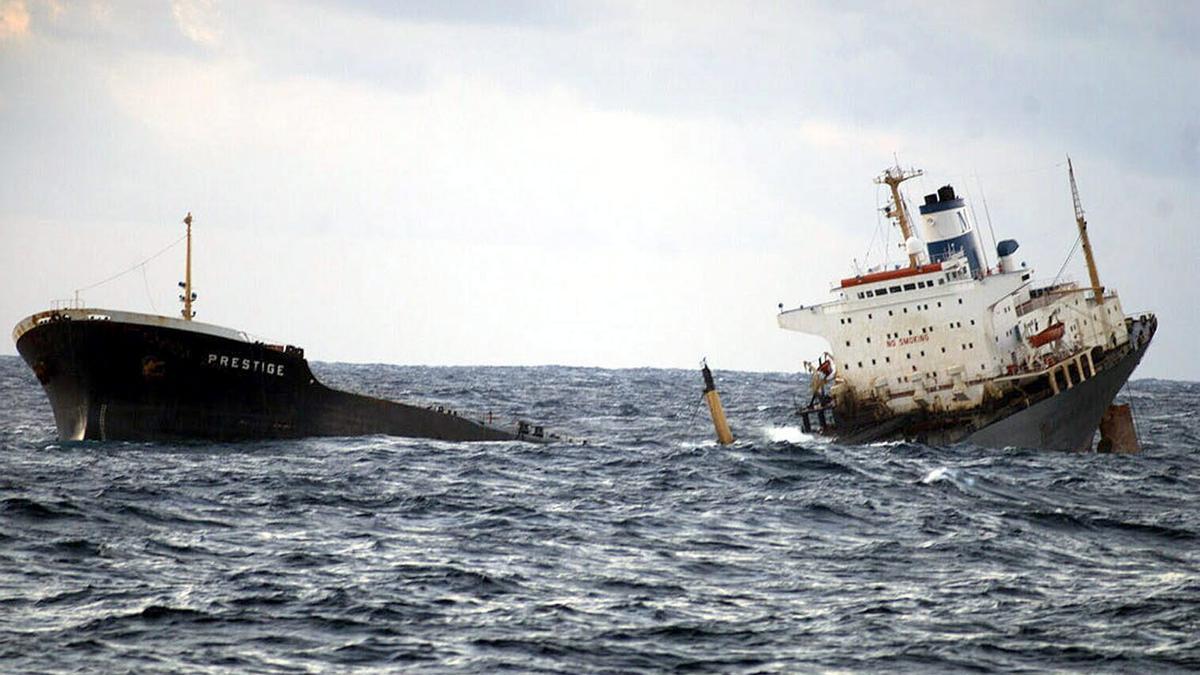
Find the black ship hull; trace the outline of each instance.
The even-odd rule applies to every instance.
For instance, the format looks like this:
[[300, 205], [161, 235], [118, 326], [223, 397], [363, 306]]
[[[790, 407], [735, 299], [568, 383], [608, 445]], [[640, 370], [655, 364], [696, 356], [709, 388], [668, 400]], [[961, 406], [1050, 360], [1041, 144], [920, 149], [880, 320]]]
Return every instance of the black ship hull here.
[[316, 380], [300, 349], [253, 342], [227, 329], [195, 330], [179, 319], [94, 310], [71, 310], [33, 315], [20, 324], [14, 334], [19, 353], [39, 379], [51, 403], [59, 436], [65, 440], [266, 439], [379, 434], [460, 441], [541, 440], [528, 435], [524, 422], [510, 430], [463, 417], [454, 412], [409, 405], [331, 389]]

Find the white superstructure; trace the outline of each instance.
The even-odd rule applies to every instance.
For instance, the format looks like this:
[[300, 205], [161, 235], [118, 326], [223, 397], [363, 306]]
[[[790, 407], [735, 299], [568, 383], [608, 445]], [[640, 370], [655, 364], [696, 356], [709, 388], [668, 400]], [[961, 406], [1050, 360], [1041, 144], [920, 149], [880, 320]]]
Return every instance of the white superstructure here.
[[781, 311], [777, 319], [782, 328], [819, 336], [829, 342], [829, 359], [833, 364], [830, 393], [836, 402], [875, 403], [895, 412], [966, 410], [1002, 396], [1022, 381], [1046, 376], [1055, 390], [1075, 386], [1097, 371], [1093, 357], [1128, 342], [1129, 335], [1116, 292], [1068, 283], [1037, 286], [1032, 280], [1033, 270], [1015, 263], [1016, 241], [1004, 240], [997, 247], [997, 266], [988, 266], [966, 204], [948, 185], [927, 196], [920, 210], [921, 239], [910, 233], [906, 208], [896, 186], [910, 176], [898, 169], [887, 172], [881, 181], [893, 186], [893, 202], [888, 210], [903, 232], [910, 264], [843, 279], [832, 286], [833, 301]]

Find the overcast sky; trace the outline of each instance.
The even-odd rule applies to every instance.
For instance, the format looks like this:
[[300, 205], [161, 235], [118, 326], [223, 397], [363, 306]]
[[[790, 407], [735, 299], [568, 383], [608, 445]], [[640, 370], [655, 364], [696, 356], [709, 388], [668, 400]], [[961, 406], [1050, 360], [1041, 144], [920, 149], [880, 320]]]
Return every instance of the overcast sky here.
[[[304, 346], [313, 360], [427, 364], [547, 364], [692, 367], [704, 355], [718, 368], [792, 371], [824, 349], [823, 342], [776, 328], [776, 305], [825, 301], [831, 281], [852, 274], [854, 261], [879, 263], [899, 238], [877, 214], [886, 198], [871, 181], [894, 158], [927, 171], [907, 192], [911, 201], [949, 181], [970, 197], [982, 222], [984, 193], [997, 236], [1021, 241], [1019, 256], [1047, 280], [1055, 276], [1076, 238], [1064, 157], [1074, 160], [1103, 284], [1119, 290], [1126, 311], [1156, 310], [1161, 330], [1137, 376], [1200, 380], [1198, 288], [1200, 284], [1200, 5], [1193, 3], [1066, 3], [532, 2], [293, 2], [0, 0], [0, 324], [8, 325], [145, 258], [179, 238], [185, 212], [195, 214], [197, 319]], [[184, 253], [178, 246], [134, 273], [82, 293], [88, 305], [175, 314]], [[1087, 280], [1078, 254], [1065, 274]]]

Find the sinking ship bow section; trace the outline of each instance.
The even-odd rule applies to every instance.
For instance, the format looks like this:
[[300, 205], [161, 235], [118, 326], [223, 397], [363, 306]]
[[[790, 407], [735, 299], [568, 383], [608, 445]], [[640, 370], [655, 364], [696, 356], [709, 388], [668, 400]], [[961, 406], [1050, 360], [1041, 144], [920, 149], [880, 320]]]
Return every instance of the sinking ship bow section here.
[[27, 317], [13, 330], [17, 348], [48, 395], [60, 437], [67, 440], [100, 439], [145, 440], [201, 438], [225, 440], [380, 434], [461, 441], [514, 440], [551, 440], [540, 427], [494, 414], [468, 416], [440, 406], [416, 406], [333, 389], [316, 380], [300, 348], [255, 341], [242, 332], [185, 319], [101, 309], [76, 308], [47, 311]]
[[382, 434], [459, 441], [520, 440], [534, 441], [567, 440], [519, 419], [508, 424], [491, 412], [470, 417], [440, 406], [416, 406], [332, 389], [316, 380], [300, 348], [255, 340], [243, 332], [195, 321], [197, 293], [193, 289], [192, 260], [192, 214], [185, 217], [187, 243], [184, 280], [179, 282], [181, 309], [179, 318], [86, 307], [77, 298], [68, 306], [38, 313], [21, 320], [12, 332], [15, 344], [48, 396], [60, 438], [65, 440], [260, 439]]

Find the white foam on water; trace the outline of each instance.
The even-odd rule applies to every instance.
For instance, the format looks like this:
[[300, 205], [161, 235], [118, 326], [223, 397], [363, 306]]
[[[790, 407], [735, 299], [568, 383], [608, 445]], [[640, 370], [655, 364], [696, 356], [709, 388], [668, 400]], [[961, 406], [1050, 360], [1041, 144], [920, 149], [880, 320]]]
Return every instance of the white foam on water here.
[[962, 474], [959, 469], [948, 467], [938, 467], [928, 472], [925, 477], [920, 480], [921, 484], [931, 484], [944, 481], [950, 482], [961, 488], [964, 486], [969, 487], [973, 487], [975, 483], [974, 477]]
[[952, 481], [957, 477], [957, 473], [953, 469], [946, 467], [939, 467], [930, 471], [920, 482], [923, 484], [930, 484], [946, 480]]
[[772, 443], [783, 442], [798, 444], [815, 442], [822, 439], [814, 435], [804, 433], [799, 427], [793, 426], [769, 426], [762, 429], [765, 438]]

